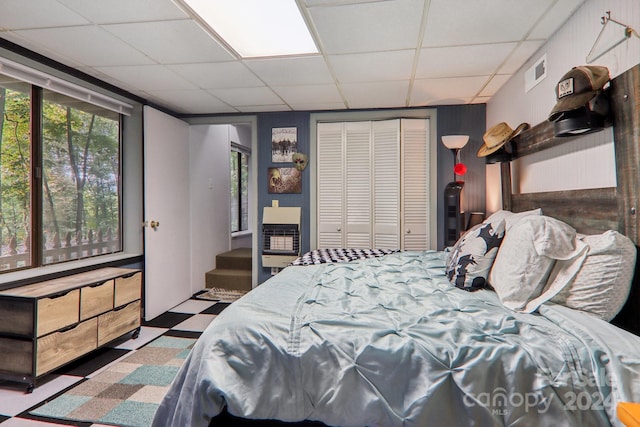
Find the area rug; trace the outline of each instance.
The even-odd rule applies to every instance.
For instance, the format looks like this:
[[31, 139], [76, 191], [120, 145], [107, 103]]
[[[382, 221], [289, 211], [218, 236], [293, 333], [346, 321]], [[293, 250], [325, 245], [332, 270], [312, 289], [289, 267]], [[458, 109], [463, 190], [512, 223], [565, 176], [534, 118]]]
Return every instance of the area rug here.
[[150, 427], [154, 415], [169, 386], [197, 339], [166, 336], [162, 336], [108, 367], [99, 373], [45, 404], [30, 411], [31, 415], [77, 421], [132, 427]]
[[208, 290], [195, 296], [195, 298], [209, 300], [213, 300], [226, 303], [230, 303], [237, 300], [248, 293], [250, 291], [236, 290], [232, 290], [220, 288], [212, 288]]

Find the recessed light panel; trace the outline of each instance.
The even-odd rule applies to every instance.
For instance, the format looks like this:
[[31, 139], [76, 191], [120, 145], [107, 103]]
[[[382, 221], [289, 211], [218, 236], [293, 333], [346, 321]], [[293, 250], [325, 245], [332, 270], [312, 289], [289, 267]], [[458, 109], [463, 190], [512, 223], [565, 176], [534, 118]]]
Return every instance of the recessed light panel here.
[[243, 58], [267, 57], [318, 53], [317, 48], [298, 7], [295, 0], [278, 0], [272, 1], [252, 0], [181, 0], [186, 4], [198, 15], [233, 49]]

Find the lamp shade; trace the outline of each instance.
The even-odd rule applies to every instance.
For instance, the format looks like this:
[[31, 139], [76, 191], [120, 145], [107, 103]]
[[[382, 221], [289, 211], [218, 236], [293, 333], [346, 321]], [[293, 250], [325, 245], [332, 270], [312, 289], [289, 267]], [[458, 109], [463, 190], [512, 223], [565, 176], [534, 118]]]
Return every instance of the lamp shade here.
[[469, 135], [442, 135], [442, 141], [446, 148], [451, 149], [460, 149], [464, 147], [467, 143], [469, 139]]
[[483, 212], [471, 212], [469, 215], [468, 223], [466, 228], [467, 230], [474, 226], [483, 222], [485, 218], [485, 213]]

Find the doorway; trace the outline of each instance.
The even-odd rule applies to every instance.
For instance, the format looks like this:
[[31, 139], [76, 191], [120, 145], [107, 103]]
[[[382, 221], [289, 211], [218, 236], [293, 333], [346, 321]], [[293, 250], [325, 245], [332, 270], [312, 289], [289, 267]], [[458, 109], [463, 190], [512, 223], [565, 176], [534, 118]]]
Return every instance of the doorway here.
[[257, 285], [257, 198], [256, 194], [257, 182], [257, 155], [251, 155], [257, 153], [257, 121], [255, 116], [227, 118], [207, 118], [187, 119], [189, 126], [190, 174], [191, 183], [190, 190], [191, 242], [191, 287], [194, 293], [210, 285], [209, 275], [218, 264], [218, 256], [239, 249], [251, 253], [251, 288]]

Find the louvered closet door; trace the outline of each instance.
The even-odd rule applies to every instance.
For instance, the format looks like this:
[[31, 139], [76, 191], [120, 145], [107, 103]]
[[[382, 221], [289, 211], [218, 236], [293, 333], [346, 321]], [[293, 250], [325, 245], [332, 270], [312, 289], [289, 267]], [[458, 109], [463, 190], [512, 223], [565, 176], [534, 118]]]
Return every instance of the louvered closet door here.
[[373, 202], [374, 210], [373, 235], [374, 239], [373, 247], [384, 249], [396, 249], [400, 248], [400, 129], [400, 120], [389, 120], [373, 122], [373, 148], [374, 158], [372, 171], [373, 187]]
[[343, 171], [344, 163], [343, 140], [343, 123], [319, 123], [317, 127], [318, 153], [317, 161], [318, 171], [317, 192], [318, 204], [318, 248], [344, 248], [343, 233], [344, 223], [344, 182]]
[[345, 127], [345, 148], [346, 156], [345, 183], [346, 187], [345, 196], [346, 210], [345, 214], [346, 222], [346, 248], [371, 248], [373, 243], [371, 236], [371, 187], [371, 122], [346, 122]]
[[403, 208], [402, 219], [402, 249], [407, 250], [424, 250], [429, 249], [430, 238], [429, 233], [430, 228], [429, 205], [429, 177], [430, 173], [429, 166], [429, 119], [402, 119], [401, 124], [402, 154], [402, 204]]

